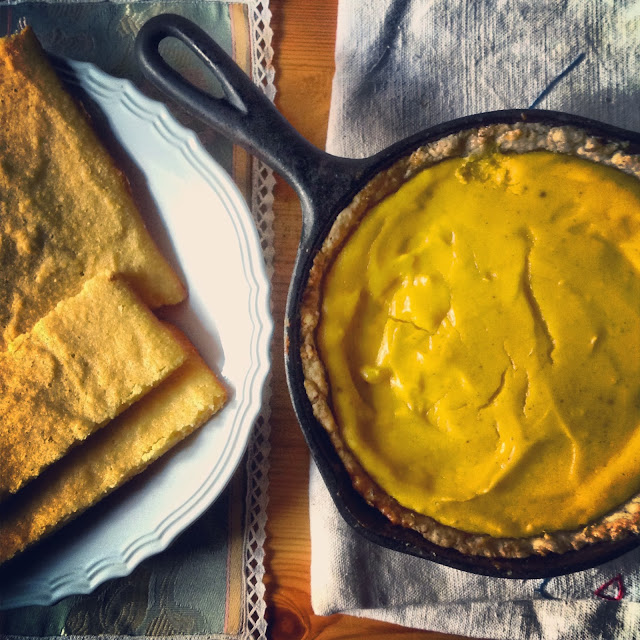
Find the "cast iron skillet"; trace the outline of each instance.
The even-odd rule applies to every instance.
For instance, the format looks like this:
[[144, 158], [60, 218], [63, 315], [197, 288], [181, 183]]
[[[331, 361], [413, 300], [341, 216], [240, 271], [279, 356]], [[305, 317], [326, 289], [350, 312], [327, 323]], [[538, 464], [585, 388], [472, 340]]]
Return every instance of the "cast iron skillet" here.
[[[422, 145], [456, 132], [490, 124], [526, 121], [554, 125], [574, 125], [599, 138], [628, 142], [630, 152], [640, 152], [640, 134], [564, 113], [538, 110], [509, 110], [472, 115], [431, 127], [365, 159], [349, 159], [332, 156], [316, 148], [299, 135], [233, 61], [198, 27], [184, 18], [174, 15], [161, 15], [150, 20], [142, 27], [136, 41], [136, 53], [144, 74], [159, 88], [187, 109], [276, 170], [296, 189], [302, 203], [302, 234], [287, 301], [285, 328], [285, 356], [288, 384], [296, 414], [313, 457], [337, 507], [346, 521], [364, 537], [383, 546], [466, 571], [497, 577], [538, 578], [564, 574], [591, 567], [611, 559], [636, 546], [640, 541], [636, 536], [616, 543], [600, 543], [567, 553], [519, 559], [492, 559], [464, 555], [456, 550], [440, 547], [426, 540], [417, 532], [392, 524], [377, 510], [369, 506], [355, 490], [323, 427], [315, 419], [305, 391], [300, 355], [299, 308], [313, 259], [337, 215], [375, 174]], [[159, 44], [167, 37], [177, 38], [193, 51], [216, 77], [224, 92], [224, 98], [215, 98], [191, 85], [166, 63], [159, 52]]]

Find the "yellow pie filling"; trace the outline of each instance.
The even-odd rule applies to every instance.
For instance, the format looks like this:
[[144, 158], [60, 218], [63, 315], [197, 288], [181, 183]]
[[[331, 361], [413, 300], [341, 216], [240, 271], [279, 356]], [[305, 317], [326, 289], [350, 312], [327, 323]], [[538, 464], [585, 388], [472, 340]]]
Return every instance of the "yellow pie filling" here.
[[318, 343], [331, 388], [331, 403], [344, 440], [373, 479], [403, 506], [461, 530], [501, 537], [528, 537], [547, 531], [576, 529], [612, 509], [640, 490], [640, 186], [637, 180], [615, 169], [573, 157], [544, 151], [510, 155], [495, 154], [446, 160], [415, 175], [365, 216], [336, 257], [324, 283]]

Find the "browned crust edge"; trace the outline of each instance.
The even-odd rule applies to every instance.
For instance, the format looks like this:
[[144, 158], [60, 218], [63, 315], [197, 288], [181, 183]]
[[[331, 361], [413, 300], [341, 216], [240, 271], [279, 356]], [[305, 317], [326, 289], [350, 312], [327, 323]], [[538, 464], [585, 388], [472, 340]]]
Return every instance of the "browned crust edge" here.
[[447, 158], [468, 156], [490, 150], [515, 153], [543, 150], [572, 155], [617, 168], [640, 179], [640, 157], [625, 153], [625, 145], [595, 138], [578, 128], [569, 126], [555, 127], [543, 124], [522, 122], [514, 124], [496, 124], [453, 134], [419, 148], [374, 177], [356, 196], [349, 206], [339, 214], [314, 261], [301, 304], [301, 356], [306, 391], [316, 418], [323, 426], [352, 480], [353, 486], [366, 502], [380, 511], [393, 523], [417, 531], [429, 541], [443, 547], [454, 548], [465, 554], [497, 558], [516, 558], [577, 550], [595, 542], [618, 541], [640, 532], [640, 493], [620, 507], [580, 529], [569, 531], [558, 531], [528, 538], [501, 538], [465, 532], [442, 524], [431, 518], [404, 507], [377, 485], [341, 438], [340, 429], [331, 410], [329, 386], [324, 366], [318, 353], [315, 335], [320, 316], [322, 285], [325, 274], [349, 235], [369, 209], [396, 190], [405, 181], [421, 170]]

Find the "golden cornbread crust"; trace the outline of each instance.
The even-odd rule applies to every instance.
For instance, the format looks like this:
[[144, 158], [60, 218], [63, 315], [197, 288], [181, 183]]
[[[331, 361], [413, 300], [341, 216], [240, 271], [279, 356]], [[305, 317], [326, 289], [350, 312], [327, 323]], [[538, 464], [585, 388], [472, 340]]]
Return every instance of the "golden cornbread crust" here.
[[30, 28], [0, 41], [0, 351], [11, 340], [28, 330], [61, 300], [76, 294], [86, 280], [101, 273], [123, 275], [150, 308], [177, 303], [184, 299], [186, 291], [176, 274], [158, 250], [146, 229], [131, 195], [128, 183], [91, 128], [84, 114], [63, 87]]
[[374, 177], [336, 219], [312, 266], [301, 306], [301, 357], [306, 389], [315, 416], [326, 430], [356, 489], [369, 504], [377, 508], [393, 523], [418, 531], [428, 540], [443, 547], [454, 548], [465, 554], [501, 558], [515, 558], [576, 550], [594, 542], [619, 540], [640, 532], [640, 495], [636, 495], [621, 507], [577, 530], [553, 532], [529, 538], [501, 538], [469, 533], [441, 524], [432, 518], [403, 507], [373, 480], [344, 441], [332, 410], [330, 389], [324, 365], [318, 352], [316, 333], [320, 317], [323, 280], [333, 261], [352, 232], [369, 210], [420, 171], [447, 158], [462, 157], [483, 152], [523, 153], [542, 150], [571, 155], [614, 167], [640, 179], [640, 159], [625, 152], [624, 145], [603, 142], [576, 128], [522, 122], [515, 124], [499, 124], [461, 132], [423, 146]]
[[71, 447], [82, 441], [158, 384], [185, 361], [186, 355], [184, 347], [123, 282], [99, 276], [87, 282], [79, 294], [60, 303], [28, 332], [9, 344], [9, 350], [0, 355], [0, 499], [19, 490], [23, 485], [65, 454]]
[[204, 362], [190, 343], [176, 328], [166, 326], [188, 354], [186, 361], [155, 389], [45, 472], [10, 501], [0, 506], [0, 563], [5, 562], [41, 538], [49, 534], [80, 514], [139, 473], [203, 424], [225, 404], [227, 396], [224, 386]]
[[186, 296], [185, 288], [148, 233], [132, 197], [128, 183], [92, 129], [86, 113], [65, 90], [32, 31], [28, 28], [0, 40], [0, 564], [6, 561], [71, 520], [132, 478], [202, 425], [227, 402], [227, 390], [179, 329], [161, 321], [151, 309], [181, 302]]

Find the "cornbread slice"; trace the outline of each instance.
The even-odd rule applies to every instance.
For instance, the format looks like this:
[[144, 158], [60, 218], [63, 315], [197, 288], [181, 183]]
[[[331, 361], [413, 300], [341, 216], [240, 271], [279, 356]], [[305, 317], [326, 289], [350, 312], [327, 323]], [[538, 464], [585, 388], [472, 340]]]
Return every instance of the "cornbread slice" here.
[[37, 540], [50, 533], [81, 513], [141, 471], [201, 425], [224, 405], [227, 396], [224, 388], [184, 336], [172, 328], [189, 353], [187, 360], [159, 386], [45, 472], [10, 501], [0, 506], [0, 563], [9, 559]]
[[19, 33], [0, 40], [0, 351], [11, 340], [28, 330], [60, 301], [77, 293], [85, 281], [102, 272], [121, 274], [151, 308], [179, 302], [185, 298], [185, 289], [148, 234], [131, 196], [128, 184], [90, 126], [85, 115], [65, 91], [32, 31], [28, 28]]
[[10, 343], [8, 351], [0, 354], [0, 497], [16, 492], [22, 485], [60, 457], [73, 445], [83, 440], [164, 379], [187, 359], [184, 347], [122, 281], [98, 277], [87, 282], [78, 295], [62, 302], [27, 333]]

